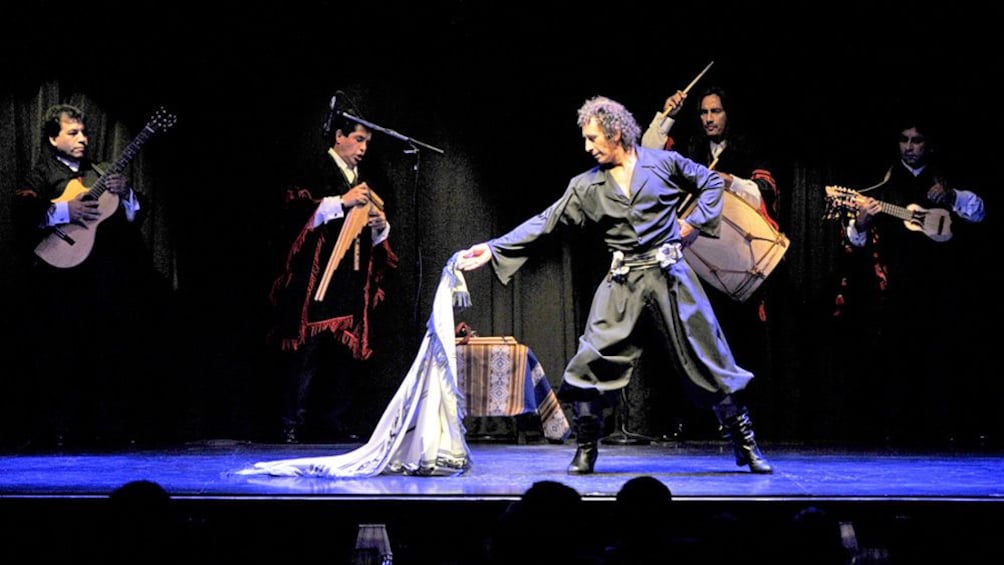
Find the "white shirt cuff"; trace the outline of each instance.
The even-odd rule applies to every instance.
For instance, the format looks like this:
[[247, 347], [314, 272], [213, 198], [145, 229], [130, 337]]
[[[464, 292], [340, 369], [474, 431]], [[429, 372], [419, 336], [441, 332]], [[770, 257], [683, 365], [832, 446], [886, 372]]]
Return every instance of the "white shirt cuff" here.
[[867, 231], [859, 231], [856, 227], [854, 220], [853, 219], [848, 222], [847, 230], [846, 231], [849, 242], [856, 247], [863, 247], [867, 240]]
[[732, 175], [732, 184], [726, 189], [740, 197], [755, 208], [759, 210], [762, 199], [759, 188], [755, 182]]
[[983, 220], [985, 216], [985, 212], [983, 200], [973, 192], [965, 190], [956, 189], [956, 199], [953, 207], [955, 212], [965, 220], [973, 222], [979, 222]]
[[388, 222], [383, 229], [379, 230], [376, 228], [372, 228], [372, 243], [374, 246], [378, 245], [387, 239], [389, 235], [390, 228], [390, 224]]
[[342, 200], [340, 196], [331, 196], [329, 197], [324, 197], [315, 212], [313, 226], [315, 228], [332, 220], [341, 218], [345, 215], [342, 206]]
[[126, 214], [127, 218], [130, 222], [134, 221], [138, 212], [140, 209], [140, 204], [134, 192], [131, 188], [128, 197], [124, 199], [120, 198], [120, 201]]
[[49, 207], [47, 214], [46, 226], [50, 226], [69, 223], [70, 221], [68, 206], [68, 202], [64, 201], [60, 202], [54, 203]]

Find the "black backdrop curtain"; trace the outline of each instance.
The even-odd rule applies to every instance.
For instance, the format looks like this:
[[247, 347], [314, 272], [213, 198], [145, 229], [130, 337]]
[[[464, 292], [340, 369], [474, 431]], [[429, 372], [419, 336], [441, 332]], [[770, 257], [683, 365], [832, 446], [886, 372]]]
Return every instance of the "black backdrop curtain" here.
[[[193, 437], [262, 437], [276, 426], [278, 389], [264, 340], [270, 314], [265, 300], [276, 251], [269, 236], [279, 188], [291, 170], [324, 148], [317, 135], [331, 94], [340, 89], [352, 96], [367, 119], [445, 150], [445, 154], [408, 154], [397, 140], [377, 134], [364, 166], [385, 170], [389, 186], [376, 189], [386, 201], [401, 267], [388, 282], [388, 300], [378, 328], [375, 380], [364, 401], [374, 423], [409, 366], [422, 334], [441, 269], [453, 252], [508, 230], [557, 199], [570, 177], [592, 165], [575, 124], [575, 110], [587, 98], [600, 93], [624, 101], [644, 127], [668, 94], [687, 84], [710, 59], [717, 62], [705, 80], [730, 86], [749, 127], [769, 143], [781, 189], [785, 232], [793, 243], [785, 259], [789, 309], [779, 329], [776, 374], [759, 377], [755, 396], [760, 432], [768, 439], [839, 439], [849, 417], [846, 387], [831, 360], [846, 353], [828, 332], [840, 228], [823, 219], [823, 185], [867, 186], [888, 156], [887, 114], [910, 97], [926, 98], [945, 120], [957, 158], [992, 206], [999, 90], [988, 33], [962, 9], [968, 33], [954, 33], [952, 14], [908, 17], [861, 14], [842, 5], [826, 18], [793, 26], [762, 7], [720, 15], [722, 43], [703, 40], [703, 26], [674, 26], [664, 34], [638, 34], [632, 45], [587, 50], [586, 25], [570, 15], [526, 17], [517, 4], [482, 14], [464, 1], [352, 12], [339, 3], [245, 3], [225, 17], [169, 5], [153, 19], [95, 7], [66, 25], [122, 32], [86, 36], [87, 65], [68, 60], [53, 2], [41, 2], [8, 22], [2, 45], [10, 65], [0, 86], [0, 183], [0, 286], [6, 307], [15, 298], [10, 279], [10, 194], [38, 151], [38, 117], [47, 104], [66, 100], [88, 111], [92, 154], [112, 159], [156, 108], [164, 104], [179, 116], [173, 129], [148, 143], [132, 165], [131, 178], [153, 201], [154, 211], [145, 230], [156, 264], [177, 292], [192, 362], [179, 385], [185, 387]], [[474, 307], [457, 315], [484, 335], [511, 335], [532, 347], [555, 387], [577, 343], [593, 288], [610, 259], [575, 234], [547, 244], [508, 287], [502, 287], [487, 269], [469, 274]], [[993, 417], [1001, 386], [981, 375], [972, 401], [986, 428], [1002, 430]], [[660, 365], [657, 358], [638, 387], [643, 399], [657, 392]], [[1000, 302], [988, 291], [985, 309], [963, 320], [1000, 320]], [[991, 366], [990, 337], [975, 345], [972, 367]], [[1, 379], [17, 378], [17, 353], [7, 343]], [[960, 292], [977, 293], [993, 288], [989, 273], [984, 280], [960, 281]], [[25, 37], [42, 22], [55, 27], [43, 38]], [[999, 241], [994, 229], [986, 247], [989, 264]], [[662, 412], [682, 409], [669, 402], [650, 408]]]
[[[6, 272], [11, 268], [10, 260], [13, 251], [10, 247], [10, 196], [42, 151], [48, 151], [42, 146], [41, 121], [47, 107], [61, 103], [72, 104], [82, 109], [87, 117], [88, 155], [96, 161], [113, 161], [119, 157], [127, 145], [134, 140], [158, 108], [149, 108], [147, 117], [122, 115], [79, 88], [54, 80], [43, 82], [15, 92], [0, 92], [0, 136], [4, 149], [0, 162], [4, 174], [0, 180], [5, 197], [1, 211], [3, 215], [0, 241], [4, 246], [2, 255]], [[143, 230], [157, 267], [169, 279], [174, 279], [174, 248], [165, 222], [167, 205], [166, 188], [161, 180], [150, 172], [157, 166], [147, 164], [157, 158], [158, 135], [165, 135], [169, 128], [149, 139], [124, 172], [134, 187], [148, 197], [151, 207], [150, 222], [144, 223]]]

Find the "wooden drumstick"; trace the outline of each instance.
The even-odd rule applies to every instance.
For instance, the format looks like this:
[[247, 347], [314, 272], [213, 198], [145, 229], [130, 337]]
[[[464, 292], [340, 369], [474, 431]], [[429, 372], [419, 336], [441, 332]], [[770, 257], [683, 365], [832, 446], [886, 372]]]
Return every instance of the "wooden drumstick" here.
[[[712, 60], [687, 86], [686, 88], [681, 91], [686, 95], [695, 85], [706, 73], [710, 69], [714, 63]], [[665, 119], [668, 114], [668, 111], [660, 112], [660, 120]]]

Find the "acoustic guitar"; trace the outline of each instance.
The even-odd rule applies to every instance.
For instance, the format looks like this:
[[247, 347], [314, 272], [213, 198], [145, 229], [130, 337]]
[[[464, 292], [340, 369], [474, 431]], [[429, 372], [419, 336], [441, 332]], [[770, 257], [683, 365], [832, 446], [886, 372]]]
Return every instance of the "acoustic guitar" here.
[[112, 173], [121, 173], [138, 153], [143, 144], [156, 132], [166, 130], [175, 123], [177, 117], [160, 108], [115, 161], [90, 188], [85, 187], [79, 179], [72, 179], [60, 196], [52, 200], [53, 203], [71, 201], [86, 192], [84, 198], [98, 200], [99, 217], [94, 220], [78, 221], [52, 227], [50, 232], [34, 249], [35, 254], [49, 264], [58, 268], [69, 268], [81, 264], [92, 251], [97, 230], [100, 223], [116, 212], [119, 202], [119, 196], [106, 190], [105, 179]]
[[[926, 209], [915, 204], [910, 204], [904, 207], [877, 200], [881, 207], [881, 212], [903, 220], [905, 226], [912, 231], [919, 231], [934, 241], [943, 242], [951, 239], [951, 217], [948, 211], [940, 208]], [[831, 218], [836, 216], [835, 211], [851, 212], [856, 210], [865, 197], [858, 192], [841, 186], [826, 186], [825, 191], [830, 207], [827, 216]]]

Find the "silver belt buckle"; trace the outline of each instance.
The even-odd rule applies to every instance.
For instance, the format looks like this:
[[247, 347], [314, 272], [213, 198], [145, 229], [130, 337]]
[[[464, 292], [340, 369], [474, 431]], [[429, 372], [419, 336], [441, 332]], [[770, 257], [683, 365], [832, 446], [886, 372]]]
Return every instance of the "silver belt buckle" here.
[[608, 280], [611, 279], [619, 283], [624, 282], [626, 276], [630, 270], [629, 266], [625, 264], [625, 254], [621, 251], [615, 251], [612, 255], [612, 260], [608, 276]]
[[665, 243], [656, 251], [656, 258], [658, 261], [661, 268], [665, 269], [679, 261], [683, 257], [682, 252], [682, 246], [678, 243]]

